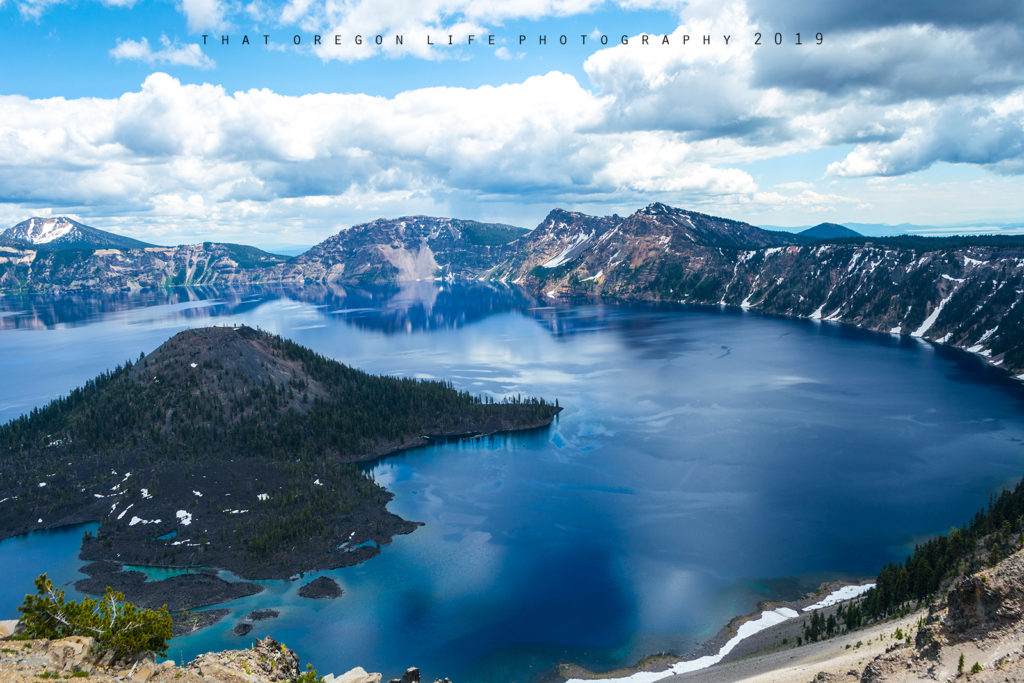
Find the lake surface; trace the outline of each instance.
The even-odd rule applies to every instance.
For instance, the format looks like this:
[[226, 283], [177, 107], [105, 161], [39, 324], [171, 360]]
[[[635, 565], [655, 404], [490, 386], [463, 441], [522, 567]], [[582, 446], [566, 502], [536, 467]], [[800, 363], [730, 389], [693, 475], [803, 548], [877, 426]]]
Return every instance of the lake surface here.
[[[499, 398], [520, 393], [559, 400], [565, 409], [549, 430], [418, 449], [370, 466], [377, 481], [395, 493], [390, 510], [426, 525], [384, 547], [380, 556], [355, 568], [308, 574], [299, 582], [266, 582], [266, 592], [228, 604], [235, 614], [199, 634], [173, 641], [169, 655], [186, 659], [203, 650], [242, 647], [269, 633], [322, 671], [340, 673], [357, 665], [395, 678], [408, 666], [421, 666], [427, 680], [447, 675], [458, 683], [534, 682], [561, 659], [603, 668], [626, 664], [651, 651], [687, 652], [765, 598], [794, 598], [829, 578], [874, 575], [883, 564], [904, 558], [915, 542], [965, 522], [998, 490], [1024, 474], [1024, 389], [968, 354], [828, 323], [774, 318], [732, 309], [637, 305], [551, 304], [496, 286], [422, 283], [402, 290], [198, 290], [110, 296], [0, 298], [0, 420], [6, 421], [159, 344], [186, 326], [244, 323], [283, 335], [343, 362], [371, 372], [451, 380], [458, 388]], [[10, 617], [37, 574], [45, 569], [65, 583], [76, 578], [79, 528], [0, 542], [0, 615]], [[299, 599], [297, 587], [322, 573], [337, 578], [346, 594], [335, 602]], [[241, 639], [230, 631], [243, 614], [267, 606], [282, 612]]]

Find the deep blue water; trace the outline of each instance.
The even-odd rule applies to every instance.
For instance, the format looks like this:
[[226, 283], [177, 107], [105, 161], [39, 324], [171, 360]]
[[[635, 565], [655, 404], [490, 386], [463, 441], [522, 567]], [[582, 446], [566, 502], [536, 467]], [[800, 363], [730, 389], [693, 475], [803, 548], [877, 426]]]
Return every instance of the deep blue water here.
[[[428, 282], [408, 289], [372, 292], [336, 290], [156, 293], [102, 297], [0, 299], [0, 421], [15, 417], [127, 359], [151, 350], [181, 328], [206, 324], [245, 323], [284, 335], [344, 362], [372, 372], [451, 380], [460, 388], [497, 397], [520, 393], [558, 399], [565, 409], [550, 430], [418, 449], [371, 466], [376, 480], [397, 494], [390, 509], [425, 526], [383, 548], [381, 555], [362, 565], [330, 572], [346, 591], [336, 602], [299, 599], [297, 582], [267, 582], [266, 592], [230, 604], [236, 613], [216, 626], [171, 644], [175, 659], [213, 648], [240, 647], [267, 633], [290, 645], [322, 671], [341, 672], [358, 665], [393, 678], [412, 665], [461, 683], [531, 681], [565, 658], [601, 668], [624, 664], [653, 651], [686, 652], [764, 598], [791, 598], [831, 577], [873, 575], [886, 562], [903, 558], [916, 540], [966, 522], [993, 492], [1024, 475], [1024, 389], [972, 356], [904, 338], [874, 334], [835, 324], [774, 318], [737, 310], [641, 305], [554, 305], [488, 285], [436, 287]], [[36, 574], [46, 569], [66, 582], [75, 577], [78, 529], [0, 542], [0, 614], [11, 615]], [[240, 639], [229, 632], [243, 614], [260, 607], [278, 607], [282, 614]]]

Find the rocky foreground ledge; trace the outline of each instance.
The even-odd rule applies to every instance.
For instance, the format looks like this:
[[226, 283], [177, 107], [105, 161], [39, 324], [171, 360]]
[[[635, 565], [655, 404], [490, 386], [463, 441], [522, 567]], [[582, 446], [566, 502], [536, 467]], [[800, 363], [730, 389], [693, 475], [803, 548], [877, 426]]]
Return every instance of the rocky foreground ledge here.
[[[93, 638], [76, 636], [55, 640], [23, 640], [4, 638], [11, 635], [15, 622], [0, 622], [0, 683], [82, 678], [92, 682], [173, 683], [269, 683], [300, 681], [310, 683], [321, 680], [325, 683], [382, 683], [381, 673], [369, 673], [358, 667], [340, 675], [329, 674], [320, 679], [315, 674], [301, 670], [299, 657], [294, 651], [270, 637], [258, 641], [249, 649], [201, 654], [186, 665], [178, 667], [173, 660], [158, 661], [155, 655], [148, 653], [129, 661], [113, 661], [109, 653], [99, 651]], [[399, 679], [394, 679], [389, 683], [421, 683], [419, 669], [411, 668]], [[451, 683], [446, 679], [434, 683]]]

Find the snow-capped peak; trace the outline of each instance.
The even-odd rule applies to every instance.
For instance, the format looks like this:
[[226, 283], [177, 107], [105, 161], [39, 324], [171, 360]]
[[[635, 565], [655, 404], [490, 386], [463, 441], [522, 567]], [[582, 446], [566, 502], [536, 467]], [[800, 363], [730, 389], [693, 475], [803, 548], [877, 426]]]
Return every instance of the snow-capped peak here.
[[34, 217], [22, 224], [23, 234], [18, 237], [35, 244], [49, 243], [66, 235], [77, 227], [74, 222], [64, 217], [40, 218]]
[[0, 243], [26, 243], [32, 245], [38, 245], [45, 250], [115, 248], [119, 249], [148, 247], [152, 245], [124, 236], [90, 227], [65, 216], [32, 217], [6, 230], [0, 231]]

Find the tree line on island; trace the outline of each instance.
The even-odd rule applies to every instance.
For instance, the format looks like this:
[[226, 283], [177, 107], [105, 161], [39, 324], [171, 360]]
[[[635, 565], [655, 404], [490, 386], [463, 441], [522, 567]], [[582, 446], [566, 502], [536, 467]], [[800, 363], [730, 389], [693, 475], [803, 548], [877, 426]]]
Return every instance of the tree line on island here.
[[248, 577], [286, 576], [298, 571], [353, 564], [377, 553], [376, 545], [417, 527], [384, 509], [391, 496], [357, 463], [452, 435], [488, 434], [547, 425], [561, 407], [541, 399], [517, 396], [497, 401], [454, 389], [452, 383], [367, 374], [276, 336], [244, 327], [199, 329], [182, 332], [151, 353], [103, 374], [47, 405], [0, 427], [0, 500], [5, 500], [0, 537], [77, 522], [103, 520], [97, 535], [86, 538], [82, 555], [88, 559], [118, 558], [132, 563], [223, 567]]

